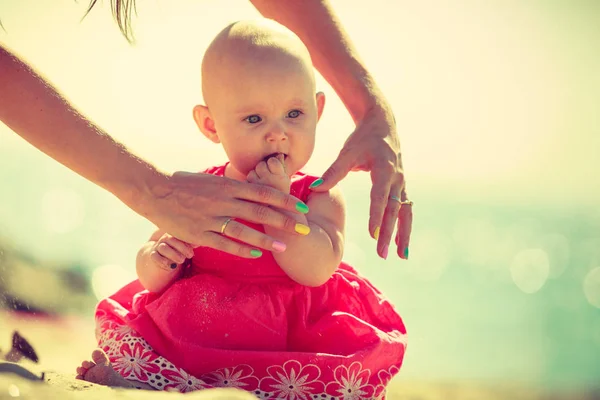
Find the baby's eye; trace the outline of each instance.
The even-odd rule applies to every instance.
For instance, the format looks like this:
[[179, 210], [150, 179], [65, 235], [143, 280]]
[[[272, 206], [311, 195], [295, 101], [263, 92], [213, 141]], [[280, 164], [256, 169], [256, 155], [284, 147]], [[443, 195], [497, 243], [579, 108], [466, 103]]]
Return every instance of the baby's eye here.
[[253, 115], [246, 117], [244, 120], [250, 123], [251, 124], [255, 124], [262, 121], [262, 119], [260, 116], [256, 115]]
[[297, 118], [303, 113], [299, 110], [291, 110], [290, 112], [289, 110], [287, 117], [290, 118]]

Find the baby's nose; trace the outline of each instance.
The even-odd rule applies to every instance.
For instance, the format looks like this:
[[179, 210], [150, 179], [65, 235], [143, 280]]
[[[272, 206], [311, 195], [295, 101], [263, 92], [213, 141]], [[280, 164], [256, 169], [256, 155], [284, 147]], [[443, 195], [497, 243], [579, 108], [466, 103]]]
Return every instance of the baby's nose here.
[[269, 130], [267, 136], [267, 140], [271, 141], [275, 141], [286, 140], [287, 136], [283, 127], [279, 125], [275, 125]]

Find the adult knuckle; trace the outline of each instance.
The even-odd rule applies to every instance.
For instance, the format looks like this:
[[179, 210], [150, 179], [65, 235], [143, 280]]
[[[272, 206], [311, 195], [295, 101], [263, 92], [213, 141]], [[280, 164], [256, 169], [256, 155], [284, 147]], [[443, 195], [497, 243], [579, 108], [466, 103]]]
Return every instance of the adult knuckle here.
[[191, 236], [195, 242], [196, 243], [201, 243], [201, 237], [202, 237], [205, 230], [203, 224], [193, 224], [189, 230], [191, 235]]
[[284, 196], [282, 201], [285, 208], [292, 208], [295, 206], [296, 202], [292, 197], [288, 196]]
[[295, 230], [295, 226], [297, 222], [292, 218], [288, 217], [284, 217], [283, 224], [284, 229], [290, 231]]
[[243, 225], [239, 223], [232, 223], [228, 224], [229, 229], [228, 236], [231, 236], [236, 238], [240, 238], [242, 235], [244, 231], [244, 225]]
[[371, 193], [371, 198], [372, 202], [381, 203], [383, 203], [387, 201], [387, 198], [384, 193], [383, 193], [379, 191], [376, 191]]
[[259, 185], [256, 189], [259, 200], [265, 202], [269, 201], [272, 197], [273, 193], [272, 189], [267, 186], [263, 185]]
[[386, 160], [388, 161], [383, 161], [379, 164], [378, 169], [386, 175], [391, 177], [393, 174], [397, 172], [396, 163], [392, 160]]
[[267, 237], [264, 235], [262, 235], [259, 240], [259, 246], [264, 249], [268, 249], [271, 248], [272, 240]]
[[240, 245], [236, 244], [237, 245], [234, 245], [235, 250], [234, 251], [236, 255], [241, 256], [241, 257], [246, 256], [246, 252], [244, 247]]
[[229, 193], [233, 191], [237, 183], [233, 180], [221, 176], [217, 182], [217, 191], [214, 192], [213, 195], [219, 195], [222, 193]]
[[228, 239], [221, 235], [217, 235], [219, 236], [215, 239], [215, 244], [218, 249], [225, 250], [229, 247], [230, 243], [230, 242]]
[[264, 222], [267, 220], [270, 213], [268, 208], [262, 205], [258, 204], [257, 203], [254, 207], [254, 215], [258, 222]]

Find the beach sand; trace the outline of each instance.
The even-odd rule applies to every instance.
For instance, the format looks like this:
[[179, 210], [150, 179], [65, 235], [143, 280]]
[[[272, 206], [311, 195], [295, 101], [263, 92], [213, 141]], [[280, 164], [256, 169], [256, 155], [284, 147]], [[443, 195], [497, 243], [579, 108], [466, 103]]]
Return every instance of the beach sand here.
[[[36, 400], [59, 399], [164, 399], [177, 399], [184, 395], [176, 393], [154, 392], [108, 388], [75, 379], [75, 369], [83, 359], [88, 359], [95, 346], [93, 321], [76, 316], [55, 318], [46, 317], [42, 318], [24, 314], [17, 315], [0, 311], [0, 348], [7, 352], [12, 331], [16, 329], [31, 342], [36, 349], [40, 358], [39, 365], [27, 360], [21, 364], [38, 376], [44, 375], [44, 381], [34, 382], [10, 373], [0, 373], [0, 399], [29, 399]], [[502, 384], [495, 387], [465, 382], [442, 383], [438, 382], [410, 382], [400, 379], [396, 379], [389, 385], [387, 399], [394, 400], [551, 400], [565, 399], [582, 400], [600, 399], [600, 393], [551, 393], [546, 393], [536, 388], [527, 388]], [[185, 399], [228, 399], [230, 391], [198, 392], [185, 395]]]

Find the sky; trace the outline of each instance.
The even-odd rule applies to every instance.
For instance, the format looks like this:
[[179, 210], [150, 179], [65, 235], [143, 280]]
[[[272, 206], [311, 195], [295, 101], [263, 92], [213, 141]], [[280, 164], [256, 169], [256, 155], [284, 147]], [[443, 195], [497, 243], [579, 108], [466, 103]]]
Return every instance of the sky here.
[[[564, 2], [472, 1], [384, 1], [361, 2], [349, 0], [332, 2], [360, 53], [394, 107], [402, 146], [409, 190], [444, 190], [509, 201], [535, 201], [541, 198], [595, 204], [600, 198], [600, 185], [591, 172], [600, 170], [598, 120], [593, 103], [600, 88], [598, 73], [600, 57], [592, 38], [599, 32], [597, 6], [592, 2]], [[190, 109], [201, 100], [199, 67], [203, 51], [214, 35], [230, 21], [259, 16], [249, 2], [238, 0], [193, 0], [140, 2], [134, 24], [138, 44], [131, 46], [123, 39], [109, 15], [109, 4], [100, 4], [80, 23], [87, 1], [2, 1], [0, 11], [5, 31], [0, 33], [0, 39], [38, 68], [84, 113], [138, 153], [166, 170], [195, 169], [224, 156], [204, 139], [193, 125]], [[319, 143], [309, 168], [320, 172], [332, 161], [353, 124], [332, 89], [321, 79], [318, 86], [327, 96], [327, 107], [319, 128]], [[0, 136], [3, 152], [26, 151], [20, 140], [2, 126]]]

